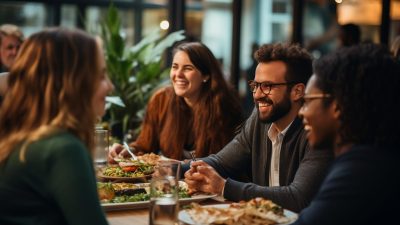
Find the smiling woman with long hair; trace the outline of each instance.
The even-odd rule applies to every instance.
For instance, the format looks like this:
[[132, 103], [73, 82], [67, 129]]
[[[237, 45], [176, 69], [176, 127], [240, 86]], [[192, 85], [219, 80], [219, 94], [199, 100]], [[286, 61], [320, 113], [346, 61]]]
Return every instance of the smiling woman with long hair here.
[[[130, 145], [140, 152], [154, 152], [159, 153], [167, 157], [179, 160], [191, 158], [192, 152], [197, 157], [203, 157], [218, 152], [234, 137], [237, 127], [241, 124], [243, 117], [238, 95], [236, 91], [225, 81], [220, 64], [208, 47], [199, 42], [185, 42], [175, 47], [173, 51], [173, 60], [170, 72], [170, 78], [172, 86], [162, 88], [153, 95], [149, 102], [139, 137]], [[123, 147], [119, 146], [113, 148], [110, 152], [110, 162]]]
[[8, 89], [0, 113], [0, 199], [8, 204], [0, 205], [0, 224], [37, 224], [107, 224], [97, 196], [96, 183], [91, 156], [93, 146], [94, 126], [96, 119], [104, 114], [105, 96], [114, 88], [105, 72], [105, 64], [102, 51], [98, 41], [82, 31], [53, 28], [34, 34], [25, 41], [8, 78]]
[[149, 152], [160, 151], [165, 156], [179, 160], [191, 158], [187, 152], [193, 151], [197, 157], [203, 157], [221, 150], [234, 136], [235, 130], [242, 120], [242, 113], [237, 93], [224, 79], [221, 66], [212, 53], [204, 44], [197, 42], [182, 43], [174, 48], [170, 76], [172, 86], [159, 90], [152, 98], [148, 106], [146, 117], [142, 125], [142, 131], [134, 145], [140, 151]]

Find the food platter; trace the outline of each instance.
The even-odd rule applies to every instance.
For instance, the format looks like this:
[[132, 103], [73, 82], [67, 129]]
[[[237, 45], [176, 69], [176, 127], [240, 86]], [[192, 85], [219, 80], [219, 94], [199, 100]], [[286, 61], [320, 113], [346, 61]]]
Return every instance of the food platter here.
[[106, 182], [111, 182], [116, 183], [120, 182], [131, 183], [147, 183], [152, 176], [151, 175], [154, 171], [154, 167], [161, 162], [166, 161], [166, 158], [162, 158], [162, 157], [153, 153], [147, 153], [136, 158], [138, 159], [128, 158], [124, 158], [118, 157], [114, 158], [114, 163], [107, 164], [106, 167], [98, 168], [96, 173], [99, 181]]
[[[142, 198], [140, 197], [144, 196], [139, 194], [139, 199], [143, 199], [139, 201], [136, 197], [134, 201], [115, 201], [113, 197], [111, 201], [107, 201], [101, 200], [103, 201], [101, 204], [104, 210], [107, 211], [123, 210], [132, 209], [140, 209], [147, 208], [151, 205], [149, 200], [142, 200], [147, 198]], [[99, 195], [101, 195], [100, 199], [103, 199], [104, 195], [99, 193], [104, 193], [104, 191], [107, 186], [112, 185], [114, 190], [114, 194], [118, 195], [117, 192], [121, 193], [121, 189], [126, 191], [128, 190], [123, 188], [131, 189], [127, 191], [135, 190], [135, 193], [142, 193], [143, 190], [146, 196], [150, 191], [150, 183], [137, 183], [133, 184], [123, 183], [98, 183], [102, 188], [98, 189]], [[199, 202], [211, 198], [218, 196], [214, 194], [196, 193], [188, 197], [186, 197], [190, 195], [184, 194], [179, 200], [180, 205], [188, 204], [194, 202]], [[183, 181], [179, 181], [179, 186], [183, 192], [183, 193], [187, 192], [187, 184]], [[142, 191], [137, 192], [140, 188]], [[109, 197], [105, 200], [110, 199]], [[128, 192], [123, 192], [126, 194]]]
[[97, 176], [100, 181], [109, 182], [117, 182], [136, 183], [146, 183], [150, 180], [152, 176], [151, 174], [142, 176], [134, 177], [120, 177], [106, 176], [100, 173], [99, 172]]
[[139, 209], [148, 208], [150, 204], [150, 202], [148, 201], [141, 201], [139, 202], [133, 202], [115, 203], [101, 203], [101, 205], [105, 212], [106, 211], [113, 211], [122, 210], [135, 209]]
[[[191, 217], [187, 210], [181, 210], [178, 215], [178, 218], [181, 223], [188, 225], [196, 225], [199, 224], [195, 222]], [[284, 217], [288, 218], [287, 219], [287, 222], [283, 223], [277, 223], [277, 225], [285, 225], [293, 223], [296, 219], [297, 221], [298, 216], [297, 214], [291, 211], [284, 209]], [[215, 204], [217, 205], [213, 205], [201, 206], [205, 208], [228, 209], [230, 205], [230, 204]]]
[[[102, 203], [101, 205], [105, 211], [127, 210], [132, 209], [140, 209], [149, 208], [150, 204], [150, 201], [142, 201], [138, 202], [134, 202], [114, 203]], [[192, 202], [198, 202], [211, 198], [216, 197], [216, 195], [200, 194], [196, 195], [194, 195], [189, 198], [185, 198], [179, 199], [180, 204], [188, 204]]]
[[108, 167], [104, 167], [97, 170], [97, 177], [99, 181], [106, 182], [110, 182], [117, 183], [115, 182], [135, 183], [146, 183], [150, 180], [152, 176], [153, 170], [149, 171], [148, 171], [145, 173], [141, 173], [140, 175], [132, 176], [113, 176], [105, 175], [105, 171], [108, 169], [113, 168], [119, 168], [115, 166], [106, 166]]

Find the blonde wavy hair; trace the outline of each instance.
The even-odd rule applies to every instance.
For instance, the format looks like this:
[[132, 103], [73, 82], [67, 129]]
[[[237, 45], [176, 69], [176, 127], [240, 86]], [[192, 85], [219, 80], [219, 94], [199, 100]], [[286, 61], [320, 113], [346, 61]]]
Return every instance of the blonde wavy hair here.
[[82, 31], [59, 28], [51, 28], [32, 35], [22, 45], [13, 67], [9, 74], [8, 83], [9, 87], [0, 110], [0, 162], [6, 160], [17, 145], [23, 144], [19, 160], [24, 161], [24, 153], [28, 144], [54, 133], [61, 131], [68, 131], [74, 134], [83, 141], [91, 153], [93, 148], [94, 125], [96, 120], [96, 116], [92, 104], [93, 96], [100, 81], [100, 75], [99, 46], [95, 38]]

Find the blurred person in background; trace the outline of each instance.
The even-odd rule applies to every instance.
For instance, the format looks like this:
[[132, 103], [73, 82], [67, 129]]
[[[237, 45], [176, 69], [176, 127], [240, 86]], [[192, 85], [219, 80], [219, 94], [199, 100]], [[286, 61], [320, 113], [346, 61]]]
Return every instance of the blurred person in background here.
[[295, 225], [334, 225], [397, 224], [399, 219], [395, 216], [399, 211], [400, 194], [397, 183], [400, 179], [400, 175], [398, 171], [400, 138], [400, 115], [398, 87], [400, 86], [400, 66], [393, 59], [386, 47], [370, 44], [364, 44], [342, 49], [318, 60], [314, 67], [314, 74], [307, 85], [304, 104], [300, 111], [310, 144], [314, 149], [329, 148], [335, 154], [336, 158], [330, 170], [319, 191], [309, 206], [302, 211]]
[[2, 72], [4, 73], [0, 73], [0, 107], [3, 99], [3, 95], [4, 96], [7, 90], [7, 84], [8, 76], [8, 72]]
[[82, 31], [53, 28], [32, 35], [23, 44], [9, 75], [9, 86], [0, 111], [0, 199], [6, 203], [0, 206], [0, 224], [72, 224], [76, 225], [99, 224], [107, 224], [98, 196], [92, 158], [95, 120], [105, 114], [105, 96], [114, 89], [106, 73], [104, 55], [99, 41]]
[[20, 29], [16, 26], [11, 24], [5, 24], [0, 26], [0, 63], [1, 67], [0, 68], [0, 72], [4, 72], [9, 71], [11, 66], [12, 66], [17, 55], [19, 49], [22, 43], [24, 38], [23, 34]]
[[400, 63], [400, 35], [398, 36], [396, 36], [391, 45], [391, 48], [390, 49], [393, 55], [397, 61], [398, 62]]
[[304, 16], [303, 20], [304, 28], [303, 33], [305, 48], [312, 53], [314, 57], [318, 58], [322, 55], [327, 54], [335, 48], [335, 39], [337, 38], [339, 27], [337, 16], [336, 2], [329, 0], [304, 0]]
[[[262, 45], [255, 54], [258, 65], [256, 69], [254, 80], [249, 82], [256, 107], [252, 114], [245, 123], [240, 133], [225, 147], [217, 154], [191, 162], [191, 167], [185, 174], [185, 179], [191, 191], [217, 194], [231, 201], [249, 200], [256, 197], [263, 197], [269, 199], [285, 208], [298, 212], [308, 205], [316, 193], [333, 158], [331, 151], [310, 151], [301, 120], [298, 116], [298, 112], [302, 105], [305, 86], [312, 73], [312, 57], [306, 50], [296, 45], [278, 43]], [[183, 164], [183, 170], [187, 170], [188, 164]]]
[[[225, 81], [220, 64], [208, 47], [199, 42], [187, 42], [178, 45], [173, 50], [173, 59], [170, 72], [171, 87], [165, 87], [157, 91], [149, 101], [145, 117], [141, 127], [141, 131], [136, 141], [130, 144], [138, 153], [148, 153], [152, 152], [159, 153], [166, 157], [178, 160], [191, 159], [193, 154], [197, 157], [204, 157], [219, 151], [233, 138], [238, 127], [242, 122], [243, 116], [237, 91]], [[128, 156], [121, 145], [115, 144], [109, 152], [109, 161], [114, 162], [113, 158], [120, 154]]]
[[[259, 49], [259, 45], [258, 44], [254, 42], [251, 46], [251, 63], [250, 67], [246, 68], [245, 75], [246, 85], [249, 81], [254, 79], [255, 73], [258, 63], [256, 59], [254, 57], [255, 52]], [[247, 90], [245, 95], [243, 98], [243, 105], [245, 116], [246, 118], [250, 116], [254, 108], [254, 105], [252, 93], [247, 86], [246, 90]]]
[[359, 26], [351, 23], [347, 24], [341, 25], [339, 27], [338, 42], [338, 46], [339, 48], [344, 47], [348, 47], [359, 44], [361, 40], [361, 32]]
[[20, 29], [16, 26], [11, 24], [4, 24], [0, 26], [0, 85], [0, 105], [4, 95], [7, 88], [7, 74], [1, 72], [7, 72], [13, 64], [24, 38], [23, 34]]

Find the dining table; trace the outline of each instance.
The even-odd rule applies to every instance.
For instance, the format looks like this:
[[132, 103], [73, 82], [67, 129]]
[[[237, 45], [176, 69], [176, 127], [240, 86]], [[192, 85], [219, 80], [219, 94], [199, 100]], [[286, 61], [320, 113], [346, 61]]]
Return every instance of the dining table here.
[[[150, 209], [147, 208], [143, 209], [128, 209], [111, 211], [107, 211], [106, 214], [107, 219], [110, 225], [148, 225], [149, 223], [149, 210]], [[204, 200], [205, 201], [197, 202], [201, 205], [206, 205], [225, 204], [232, 203], [229, 201], [225, 201], [217, 197], [216, 198], [212, 198]], [[183, 225], [183, 223], [179, 223], [181, 224]]]
[[139, 225], [145, 225], [149, 224], [149, 209], [133, 209], [129, 210], [125, 210], [113, 211], [106, 212], [107, 219], [110, 225], [134, 225], [132, 224]]

